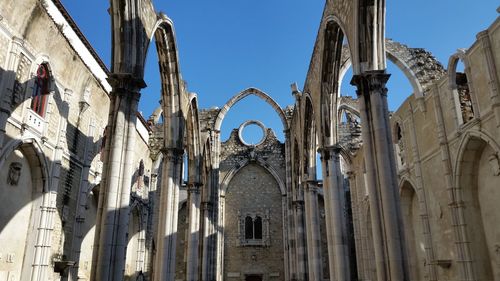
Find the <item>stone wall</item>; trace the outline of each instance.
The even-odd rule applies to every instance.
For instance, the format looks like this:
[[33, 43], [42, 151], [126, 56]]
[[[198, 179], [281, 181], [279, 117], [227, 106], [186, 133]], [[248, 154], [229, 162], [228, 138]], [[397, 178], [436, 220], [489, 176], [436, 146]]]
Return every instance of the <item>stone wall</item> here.
[[[234, 129], [228, 140], [221, 145], [221, 158], [220, 171], [223, 189], [222, 193], [224, 209], [224, 279], [229, 280], [245, 280], [245, 276], [253, 274], [261, 275], [264, 280], [284, 280], [284, 224], [283, 210], [284, 204], [283, 198], [285, 173], [284, 145], [278, 141], [270, 129], [266, 129], [265, 140], [257, 146], [248, 146], [243, 144], [238, 136], [238, 130]], [[244, 220], [248, 216], [255, 220], [259, 216], [262, 220], [262, 239], [245, 239], [245, 231]], [[271, 174], [271, 169], [275, 174]]]

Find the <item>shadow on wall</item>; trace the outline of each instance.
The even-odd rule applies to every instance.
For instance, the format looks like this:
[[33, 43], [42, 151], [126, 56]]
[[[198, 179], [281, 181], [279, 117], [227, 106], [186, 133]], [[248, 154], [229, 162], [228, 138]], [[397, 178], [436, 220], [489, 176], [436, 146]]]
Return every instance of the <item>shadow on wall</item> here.
[[[2, 134], [0, 156], [0, 193], [9, 195], [0, 197], [0, 205], [5, 206], [0, 213], [0, 244], [9, 246], [2, 251], [9, 255], [9, 265], [0, 268], [0, 270], [27, 280], [37, 272], [36, 268], [31, 269], [32, 264], [55, 265], [54, 270], [64, 276], [66, 268], [76, 259], [75, 254], [80, 253], [80, 247], [75, 244], [75, 240], [85, 236], [92, 226], [85, 223], [78, 202], [81, 191], [87, 195], [91, 194], [88, 170], [83, 167], [92, 163], [100, 151], [101, 138], [95, 141], [93, 135], [87, 135], [81, 127], [81, 121], [85, 111], [82, 103], [67, 101], [63, 98], [66, 94], [56, 86], [49, 73], [46, 73], [48, 84], [41, 83], [38, 75], [22, 83], [15, 79], [13, 86], [6, 85], [7, 90], [1, 93], [2, 105], [0, 116], [0, 130]], [[9, 78], [16, 77], [16, 72], [0, 70], [4, 84]], [[52, 152], [51, 147], [60, 148], [70, 152], [69, 158]], [[49, 260], [36, 260], [39, 251], [44, 251]], [[49, 247], [62, 243], [62, 253]], [[70, 113], [79, 117], [68, 120]]]

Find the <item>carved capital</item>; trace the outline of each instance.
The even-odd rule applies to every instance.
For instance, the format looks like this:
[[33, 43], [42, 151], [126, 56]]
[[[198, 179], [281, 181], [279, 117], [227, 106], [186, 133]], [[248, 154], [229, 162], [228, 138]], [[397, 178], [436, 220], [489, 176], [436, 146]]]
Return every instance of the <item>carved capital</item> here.
[[112, 93], [116, 95], [133, 94], [139, 99], [140, 95], [140, 90], [146, 87], [146, 84], [142, 78], [135, 77], [129, 73], [111, 73], [107, 80], [113, 88]]
[[164, 160], [173, 162], [177, 164], [178, 163], [182, 163], [183, 153], [184, 155], [184, 150], [179, 148], [171, 147], [165, 147], [161, 149], [162, 155], [163, 153]]
[[321, 155], [321, 160], [329, 161], [327, 160], [329, 160], [338, 158], [340, 154], [341, 150], [341, 149], [340, 145], [336, 144], [334, 145], [329, 145], [318, 148], [318, 151]]
[[369, 94], [379, 94], [386, 95], [387, 91], [386, 84], [391, 74], [387, 74], [384, 70], [373, 70], [371, 71], [367, 71], [362, 74], [354, 75], [351, 81], [351, 85], [357, 86], [357, 95], [359, 96]]

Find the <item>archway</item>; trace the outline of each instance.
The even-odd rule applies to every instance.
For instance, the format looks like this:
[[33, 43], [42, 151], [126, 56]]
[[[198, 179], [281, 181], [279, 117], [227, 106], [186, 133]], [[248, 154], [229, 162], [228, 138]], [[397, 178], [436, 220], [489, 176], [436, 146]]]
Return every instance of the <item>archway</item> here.
[[0, 216], [0, 241], [2, 245], [2, 252], [6, 254], [4, 262], [0, 266], [0, 276], [14, 280], [31, 280], [37, 276], [46, 277], [42, 265], [48, 262], [42, 255], [49, 254], [50, 248], [41, 241], [39, 236], [48, 234], [48, 221], [40, 219], [44, 217], [45, 203], [44, 197], [48, 196], [47, 167], [46, 161], [37, 142], [31, 139], [17, 140], [5, 149], [0, 157], [0, 178], [2, 182], [0, 186], [0, 191], [5, 195], [0, 198], [2, 209]]
[[[497, 238], [500, 233], [494, 228], [500, 224], [500, 216], [497, 211], [496, 205], [500, 198], [500, 177], [499, 146], [493, 139], [480, 133], [470, 132], [463, 138], [456, 168], [456, 183], [462, 195], [464, 207], [464, 218], [463, 222], [466, 226], [467, 236], [467, 241], [457, 241], [464, 252], [470, 251], [470, 257], [475, 277], [479, 280], [500, 280], [500, 270], [498, 266], [500, 258], [496, 250]], [[470, 245], [468, 249], [463, 246]]]
[[405, 229], [406, 241], [409, 258], [410, 273], [412, 280], [427, 280], [426, 275], [426, 265], [425, 244], [423, 234], [422, 223], [420, 215], [420, 209], [417, 194], [413, 186], [410, 182], [405, 180], [400, 188], [402, 216]]

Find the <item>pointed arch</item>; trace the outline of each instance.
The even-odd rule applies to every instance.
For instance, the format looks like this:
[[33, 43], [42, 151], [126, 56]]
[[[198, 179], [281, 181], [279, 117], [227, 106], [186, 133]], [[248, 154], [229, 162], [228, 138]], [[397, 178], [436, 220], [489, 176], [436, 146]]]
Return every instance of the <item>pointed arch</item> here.
[[220, 131], [222, 123], [227, 113], [231, 108], [235, 104], [241, 100], [248, 96], [253, 95], [261, 99], [268, 104], [273, 108], [280, 118], [283, 126], [283, 130], [285, 130], [289, 127], [284, 113], [282, 109], [274, 99], [273, 99], [267, 94], [260, 90], [256, 88], [251, 87], [244, 90], [234, 96], [222, 107], [217, 115], [214, 128], [216, 131]]
[[315, 167], [316, 165], [316, 153], [317, 149], [316, 138], [316, 134], [315, 125], [316, 127], [315, 115], [311, 98], [308, 94], [304, 94], [303, 97], [304, 101], [303, 110], [303, 122], [302, 126], [303, 130], [302, 141], [302, 156], [303, 160], [302, 162], [303, 166], [301, 170], [304, 176], [304, 179], [308, 179], [315, 180], [317, 175]]
[[185, 125], [181, 102], [181, 96], [184, 92], [184, 84], [181, 78], [178, 57], [174, 28], [171, 20], [163, 15], [157, 24], [154, 34], [158, 56], [161, 80], [163, 116], [169, 122], [164, 122], [165, 142], [166, 147], [179, 148], [184, 148], [183, 140]]
[[[470, 83], [468, 72], [469, 66], [469, 62], [467, 58], [465, 49], [458, 49], [456, 53], [449, 58], [447, 72], [449, 85], [448, 86], [451, 93], [455, 110], [457, 127], [469, 121], [475, 117], [479, 117], [479, 110], [477, 100]], [[463, 73], [456, 72], [459, 62], [462, 62], [465, 68]]]
[[454, 169], [454, 185], [456, 189], [456, 197], [461, 201], [452, 203], [461, 205], [455, 210], [460, 219], [458, 223], [464, 233], [461, 241], [455, 241], [459, 248], [459, 257], [470, 262], [463, 265], [469, 270], [470, 278], [481, 280], [490, 280], [500, 273], [495, 264], [499, 262], [498, 257], [492, 250], [494, 241], [489, 234], [493, 232], [490, 225], [498, 225], [498, 217], [492, 217], [486, 214], [495, 213], [495, 202], [500, 198], [500, 194], [497, 190], [500, 183], [498, 176], [500, 172], [499, 168], [500, 146], [496, 140], [484, 132], [470, 130], [465, 133], [461, 140], [459, 147]]

